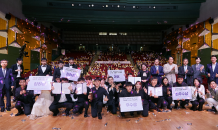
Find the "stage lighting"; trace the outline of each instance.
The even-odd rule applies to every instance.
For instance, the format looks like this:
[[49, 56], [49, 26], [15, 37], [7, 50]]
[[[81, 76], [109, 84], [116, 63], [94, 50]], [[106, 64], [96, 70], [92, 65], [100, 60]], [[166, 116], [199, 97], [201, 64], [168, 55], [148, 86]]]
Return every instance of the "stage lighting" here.
[[104, 6], [107, 7], [108, 7], [108, 5]]
[[78, 5], [81, 6], [81, 4]]
[[93, 7], [94, 7], [93, 3], [92, 6]]
[[71, 5], [74, 6], [74, 4]]
[[118, 5], [117, 7], [119, 8], [121, 6]]
[[157, 7], [154, 6], [153, 8], [155, 9]]
[[132, 7], [135, 8], [135, 6]]
[[139, 6], [136, 6], [136, 9], [139, 9]]
[[124, 7], [125, 9], [125, 6]]
[[101, 7], [104, 8], [104, 5]]

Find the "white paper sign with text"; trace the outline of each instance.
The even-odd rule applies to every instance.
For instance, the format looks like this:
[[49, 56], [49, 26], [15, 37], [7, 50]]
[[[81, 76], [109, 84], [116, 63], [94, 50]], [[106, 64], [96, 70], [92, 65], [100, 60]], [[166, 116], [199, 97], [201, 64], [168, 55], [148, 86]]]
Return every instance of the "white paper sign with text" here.
[[134, 96], [132, 97], [121, 97], [119, 98], [120, 102], [120, 106], [121, 112], [126, 112], [137, 111], [141, 111], [143, 110], [141, 96]]
[[68, 79], [73, 81], [77, 81], [80, 76], [81, 72], [81, 70], [79, 69], [72, 68], [68, 67], [64, 67], [62, 71], [61, 72], [61, 78], [68, 78]]
[[173, 100], [182, 99], [192, 99], [192, 91], [191, 87], [187, 86], [185, 87], [172, 87], [172, 96]]
[[123, 70], [108, 70], [108, 75], [113, 77], [114, 81], [117, 82], [121, 81], [125, 81], [125, 71]]
[[53, 76], [30, 76], [29, 78], [30, 82], [29, 80], [27, 87], [27, 90], [51, 90], [51, 84]]

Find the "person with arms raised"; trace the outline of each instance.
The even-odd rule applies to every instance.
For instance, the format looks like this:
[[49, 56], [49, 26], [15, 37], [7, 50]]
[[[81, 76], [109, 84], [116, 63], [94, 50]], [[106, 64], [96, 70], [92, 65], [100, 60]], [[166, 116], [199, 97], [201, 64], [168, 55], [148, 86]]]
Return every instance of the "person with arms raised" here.
[[[91, 109], [92, 117], [94, 118], [98, 116], [98, 119], [102, 119], [102, 115], [101, 115], [103, 103], [103, 100], [106, 101], [108, 101], [109, 96], [106, 90], [102, 87], [100, 87], [101, 80], [98, 76], [94, 81], [95, 87], [91, 88], [91, 91], [88, 97], [89, 101], [90, 99], [91, 105]], [[107, 96], [103, 99], [103, 98], [103, 95]]]

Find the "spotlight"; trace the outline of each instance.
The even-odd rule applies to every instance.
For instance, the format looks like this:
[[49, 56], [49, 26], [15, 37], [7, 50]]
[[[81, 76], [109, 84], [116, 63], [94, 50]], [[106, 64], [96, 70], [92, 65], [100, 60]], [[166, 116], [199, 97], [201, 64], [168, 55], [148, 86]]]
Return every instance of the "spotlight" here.
[[153, 8], [155, 9], [157, 7], [154, 6]]
[[117, 7], [119, 8], [121, 6], [118, 5]]
[[108, 7], [108, 5], [104, 6], [107, 7]]
[[125, 6], [124, 7], [125, 9]]
[[81, 4], [78, 5], [81, 6]]
[[139, 9], [139, 6], [136, 6], [136, 9]]
[[93, 3], [92, 6], [93, 7], [94, 7]]
[[91, 7], [91, 5], [88, 6]]
[[104, 5], [101, 7], [104, 8]]
[[111, 5], [112, 8], [114, 5]]
[[71, 5], [74, 6], [74, 4]]
[[135, 6], [132, 7], [135, 8]]

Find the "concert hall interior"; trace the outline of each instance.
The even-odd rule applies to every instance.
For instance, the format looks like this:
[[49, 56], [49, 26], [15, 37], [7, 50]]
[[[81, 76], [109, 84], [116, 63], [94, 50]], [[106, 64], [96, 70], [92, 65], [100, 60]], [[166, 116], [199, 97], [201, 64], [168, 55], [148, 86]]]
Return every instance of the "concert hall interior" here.
[[217, 62], [218, 54], [218, 0], [81, 0], [0, 0], [0, 126], [0, 130], [40, 129], [45, 130], [87, 129], [91, 130], [100, 129], [124, 129], [185, 130], [209, 130], [218, 129], [218, 66]]

